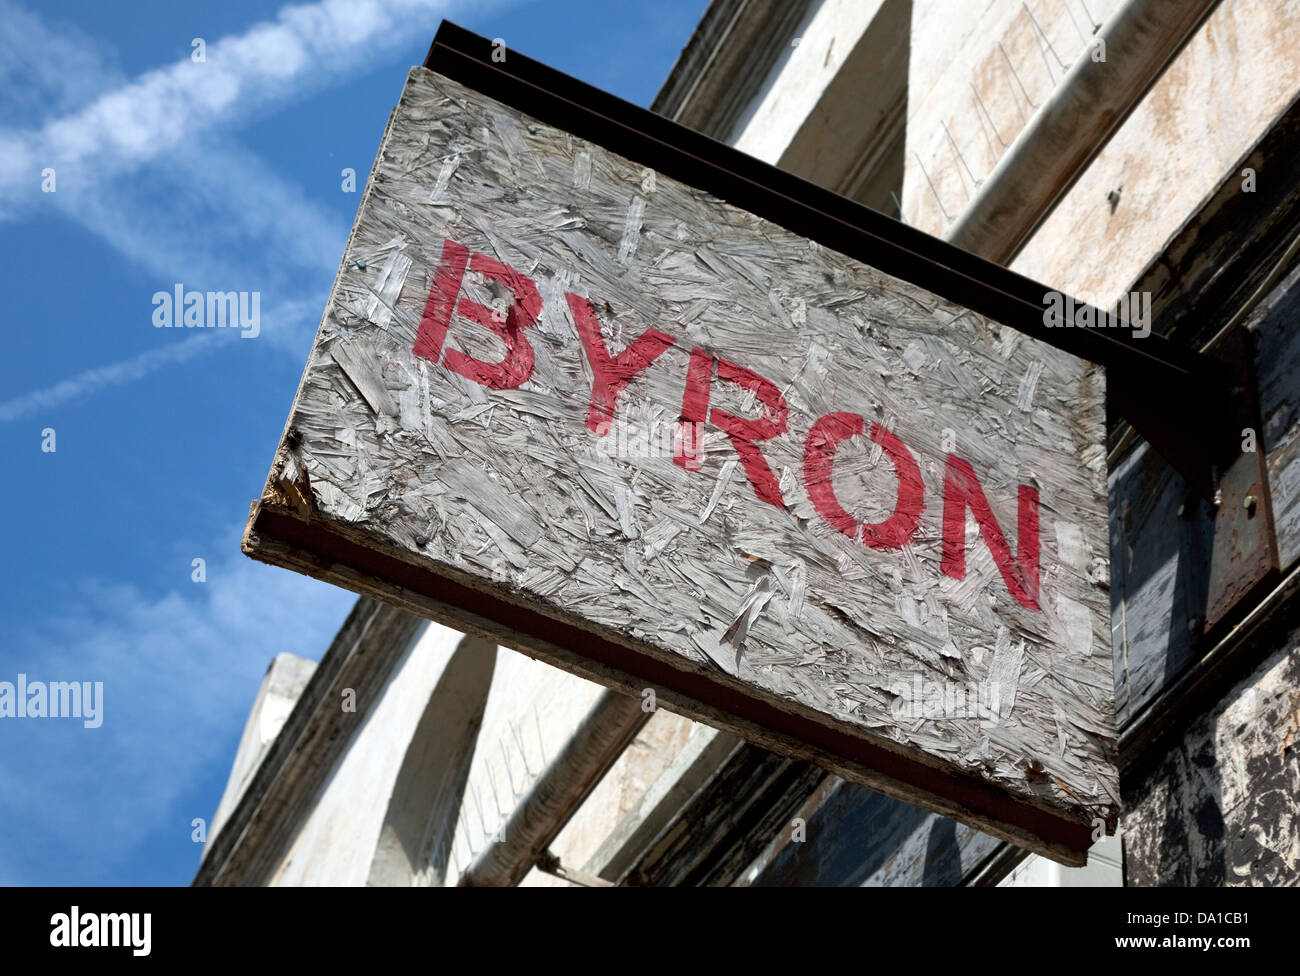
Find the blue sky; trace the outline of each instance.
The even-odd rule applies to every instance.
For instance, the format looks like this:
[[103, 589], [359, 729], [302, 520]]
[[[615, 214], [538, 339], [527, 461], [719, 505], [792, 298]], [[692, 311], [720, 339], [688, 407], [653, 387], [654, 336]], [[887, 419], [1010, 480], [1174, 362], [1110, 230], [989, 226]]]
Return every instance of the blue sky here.
[[[355, 600], [351, 593], [246, 559], [237, 546], [251, 500], [259, 495], [384, 126], [410, 65], [419, 64], [443, 16], [631, 101], [648, 105], [706, 6], [706, 0], [483, 2], [330, 0], [275, 8], [259, 1], [16, 4], [0, 0], [0, 264], [9, 350], [0, 360], [0, 445], [4, 462], [5, 568], [0, 597], [0, 680], [104, 681], [103, 725], [93, 730], [74, 720], [0, 718], [0, 883], [189, 883], [199, 860], [190, 822], [215, 812], [248, 710], [270, 658], [287, 651], [317, 660]], [[178, 282], [190, 289], [261, 292], [261, 335], [249, 340], [232, 331], [154, 329], [152, 296]], [[357, 193], [341, 191], [343, 168], [357, 171]], [[193, 559], [206, 560], [206, 583], [191, 580]], [[205, 40], [206, 63], [191, 60], [195, 37]], [[42, 192], [42, 170], [54, 169], [54, 192]], [[45, 428], [55, 431], [54, 452], [42, 451]]]

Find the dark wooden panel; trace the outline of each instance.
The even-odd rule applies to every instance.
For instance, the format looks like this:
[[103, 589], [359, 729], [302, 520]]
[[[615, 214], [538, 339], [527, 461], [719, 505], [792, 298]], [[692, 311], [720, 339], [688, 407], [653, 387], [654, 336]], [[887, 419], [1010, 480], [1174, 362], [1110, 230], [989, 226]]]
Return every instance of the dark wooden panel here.
[[806, 841], [787, 843], [752, 884], [756, 886], [916, 886], [937, 887], [961, 885], [984, 860], [1005, 845], [1000, 840], [947, 818], [841, 781], [806, 824]]
[[1213, 527], [1210, 508], [1156, 452], [1143, 442], [1121, 461], [1110, 477], [1111, 535], [1111, 617], [1114, 646], [1117, 723], [1122, 727], [1173, 677], [1193, 660], [1206, 612]]
[[759, 853], [772, 833], [786, 828], [793, 813], [824, 778], [824, 773], [809, 764], [784, 758], [743, 742], [677, 817], [649, 846], [624, 876], [609, 879], [631, 886], [696, 886], [729, 884]]
[[1266, 449], [1281, 563], [1283, 571], [1300, 557], [1300, 267], [1299, 263], [1261, 304], [1247, 324], [1255, 330], [1259, 344], [1257, 360], [1262, 415], [1264, 424], [1261, 441]]

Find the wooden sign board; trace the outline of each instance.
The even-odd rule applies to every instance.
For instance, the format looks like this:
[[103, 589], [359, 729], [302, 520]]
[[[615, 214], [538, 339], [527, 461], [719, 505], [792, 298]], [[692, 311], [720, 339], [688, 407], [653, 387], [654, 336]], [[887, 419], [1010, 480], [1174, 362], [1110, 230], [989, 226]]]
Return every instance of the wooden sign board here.
[[1098, 820], [1113, 828], [1118, 800], [1108, 608], [1103, 376], [1099, 368], [427, 69], [414, 68], [389, 124], [262, 499], [255, 505], [244, 546], [250, 555], [386, 600], [718, 726], [1069, 863], [1081, 863]]

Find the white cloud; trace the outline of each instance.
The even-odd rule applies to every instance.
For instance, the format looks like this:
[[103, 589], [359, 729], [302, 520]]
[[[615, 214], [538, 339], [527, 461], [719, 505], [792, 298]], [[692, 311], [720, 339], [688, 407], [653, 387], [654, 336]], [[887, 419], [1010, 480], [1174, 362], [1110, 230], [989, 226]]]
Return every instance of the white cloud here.
[[[213, 135], [212, 130], [236, 124], [261, 107], [301, 95], [428, 30], [434, 14], [451, 9], [451, 0], [406, 0], [390, 5], [333, 1], [283, 8], [274, 21], [207, 45], [205, 64], [186, 59], [114, 88], [117, 75], [103, 66], [95, 42], [75, 32], [57, 33], [26, 10], [0, 0], [0, 51], [11, 64], [27, 64], [36, 52], [56, 50], [77, 72], [49, 71], [37, 64], [24, 76], [0, 67], [0, 80], [29, 88], [23, 97], [7, 96], [13, 104], [43, 103], [52, 111], [81, 106], [29, 131], [0, 130], [0, 219], [37, 200], [85, 228], [158, 279], [141, 292], [138, 320], [147, 323], [152, 293], [179, 282], [198, 290], [259, 291], [263, 297], [266, 341], [300, 355], [309, 341], [346, 239], [347, 227], [270, 169], [258, 156]], [[163, 345], [0, 403], [0, 424], [141, 378], [215, 348], [213, 335], [199, 333], [178, 340], [166, 332]], [[39, 193], [39, 169], [55, 167], [60, 186], [54, 194]]]
[[[199, 288], [201, 276], [216, 281], [207, 287], [266, 289], [272, 278], [282, 277], [303, 293], [303, 269], [314, 273], [328, 287], [347, 239], [348, 223], [310, 200], [297, 185], [281, 178], [257, 155], [229, 142], [218, 145], [205, 143], [179, 150], [164, 163], [148, 163], [136, 173], [86, 184], [62, 184], [50, 201], [60, 215], [88, 229], [141, 268], [170, 281], [182, 280]], [[254, 278], [262, 283], [241, 286], [237, 282]]]
[[[0, 881], [68, 880], [71, 869], [84, 872], [73, 880], [114, 880], [98, 873], [131, 862], [136, 846], [160, 828], [187, 840], [194, 816], [210, 821], [219, 796], [211, 796], [211, 809], [177, 810], [177, 804], [213, 766], [225, 773], [262, 676], [276, 653], [287, 652], [320, 659], [356, 598], [350, 593], [289, 572], [254, 563], [238, 552], [237, 537], [231, 534], [217, 550], [231, 556], [208, 561], [206, 583], [190, 583], [188, 563], [178, 564], [179, 585], [162, 596], [148, 596], [132, 586], [87, 583], [78, 588], [77, 600], [43, 625], [34, 623], [11, 638], [0, 679], [13, 682], [20, 671], [33, 680], [103, 681], [103, 725], [89, 730], [76, 720], [2, 719], [6, 759], [0, 777], [0, 819], [9, 838], [23, 837], [22, 845], [7, 845]], [[202, 848], [194, 844], [195, 867]]]
[[118, 88], [123, 80], [109, 50], [95, 42], [74, 25], [60, 22], [55, 29], [45, 25], [38, 16], [6, 0], [0, 0], [0, 116], [11, 125], [38, 125], [49, 112], [67, 113], [83, 106], [107, 90]]
[[207, 333], [192, 334], [172, 344], [161, 346], [120, 362], [90, 369], [48, 387], [34, 391], [0, 403], [0, 422], [9, 422], [49, 409], [109, 387], [121, 385], [143, 377], [165, 366], [184, 361], [206, 351], [217, 337]]
[[436, 16], [452, 12], [459, 5], [451, 0], [392, 0], [382, 5], [372, 0], [325, 0], [321, 3], [283, 7], [272, 22], [261, 23], [238, 35], [219, 39], [206, 46], [206, 63], [196, 63], [189, 58], [154, 70], [27, 134], [5, 133], [0, 137], [0, 193], [10, 204], [15, 196], [31, 198], [40, 191], [33, 166], [78, 169], [92, 167], [100, 174], [138, 165], [179, 148], [188, 140], [216, 126], [247, 120], [252, 114], [309, 91], [430, 32]]
[[[214, 332], [188, 329], [180, 332], [173, 330], [160, 330], [162, 344], [116, 363], [93, 368], [71, 377], [0, 403], [0, 423], [7, 423], [50, 410], [110, 388], [124, 385], [152, 374], [162, 369], [217, 350], [219, 342], [230, 342], [247, 349], [237, 329]], [[315, 330], [318, 312], [315, 302], [289, 301], [262, 311], [262, 334], [254, 340], [293, 350], [299, 358], [304, 358]], [[142, 319], [147, 319], [149, 309], [146, 305], [142, 310]]]

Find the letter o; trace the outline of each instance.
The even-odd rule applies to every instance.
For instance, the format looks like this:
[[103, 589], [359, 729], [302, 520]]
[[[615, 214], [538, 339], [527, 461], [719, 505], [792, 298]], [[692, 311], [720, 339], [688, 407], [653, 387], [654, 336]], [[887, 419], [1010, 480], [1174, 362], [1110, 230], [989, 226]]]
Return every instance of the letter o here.
[[840, 412], [825, 415], [814, 423], [805, 442], [804, 463], [805, 487], [816, 511], [834, 528], [874, 549], [889, 550], [901, 548], [915, 534], [923, 508], [924, 487], [919, 468], [910, 452], [899, 438], [879, 423], [871, 424], [870, 439], [882, 447], [894, 466], [899, 482], [894, 512], [882, 522], [858, 524], [844, 509], [835, 495], [832, 478], [835, 453], [840, 443], [863, 432], [864, 422], [860, 415]]

